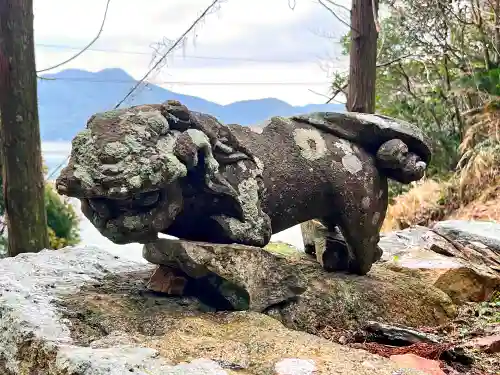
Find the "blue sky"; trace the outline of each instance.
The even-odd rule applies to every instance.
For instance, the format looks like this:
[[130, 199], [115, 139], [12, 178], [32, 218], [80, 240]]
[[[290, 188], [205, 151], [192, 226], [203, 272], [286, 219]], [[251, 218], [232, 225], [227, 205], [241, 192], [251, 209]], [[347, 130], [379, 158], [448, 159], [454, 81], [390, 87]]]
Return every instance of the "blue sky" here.
[[[346, 27], [332, 16], [315, 0], [224, 0], [218, 11], [208, 16], [189, 38], [183, 48], [178, 49], [159, 74], [150, 78], [154, 82], [174, 81], [192, 83], [188, 85], [163, 85], [170, 90], [198, 96], [223, 104], [238, 100], [275, 97], [296, 105], [324, 102], [324, 98], [310, 91], [327, 94], [329, 78], [333, 70], [346, 70], [347, 60], [339, 56], [338, 40], [346, 31]], [[177, 39], [212, 0], [111, 0], [107, 21], [101, 37], [92, 48], [105, 51], [89, 51], [62, 68], [77, 68], [95, 71], [105, 68], [120, 67], [136, 78], [140, 77], [150, 68], [152, 57], [152, 45], [165, 39]], [[78, 51], [73, 49], [85, 45], [97, 34], [107, 0], [34, 0], [37, 69], [42, 69], [57, 64]], [[234, 82], [287, 83], [286, 85], [235, 85]], [[337, 8], [339, 14], [348, 21], [349, 14]], [[336, 0], [338, 4], [349, 5], [351, 0]], [[206, 83], [233, 83], [215, 86]], [[290, 10], [289, 4], [296, 5]]]

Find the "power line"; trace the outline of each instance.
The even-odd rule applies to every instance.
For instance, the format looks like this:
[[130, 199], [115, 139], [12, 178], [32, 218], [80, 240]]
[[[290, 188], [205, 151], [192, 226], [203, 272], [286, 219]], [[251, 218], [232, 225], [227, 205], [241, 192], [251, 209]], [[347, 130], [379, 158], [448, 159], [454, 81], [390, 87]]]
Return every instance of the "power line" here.
[[[190, 26], [173, 44], [152, 67], [148, 71], [129, 91], [118, 103], [114, 108], [118, 108], [139, 86], [142, 82], [143, 83], [152, 72], [159, 67], [159, 66], [165, 59], [184, 39], [195, 27], [210, 11], [220, 0], [214, 0], [195, 20]], [[69, 159], [70, 155], [48, 176], [49, 180], [61, 166], [65, 164]], [[108, 5], [109, 3], [110, 0], [108, 0]]]
[[98, 32], [91, 42], [80, 51], [74, 55], [70, 58], [62, 62], [51, 67], [36, 71], [39, 73], [54, 69], [66, 64], [67, 63], [75, 59], [85, 52], [89, 48], [97, 41], [102, 33], [107, 17], [109, 6], [111, 0], [107, 0], [107, 1], [102, 22], [100, 28]]
[[[143, 77], [138, 81], [135, 84], [118, 104], [114, 108], [118, 108], [139, 86], [142, 83], [146, 82], [147, 77], [160, 66], [160, 65], [167, 57], [185, 38], [205, 16], [209, 13], [211, 9], [215, 7], [220, 0], [214, 0], [191, 25], [172, 45]], [[326, 84], [323, 82], [319, 83], [303, 82], [221, 82], [165, 82], [162, 84], [207, 85], [303, 85]], [[89, 50], [92, 45], [99, 37], [103, 29], [110, 0], [108, 0], [107, 3], [103, 21], [98, 34], [84, 49], [71, 58], [62, 63], [48, 69], [42, 70], [43, 71], [58, 67], [72, 60], [82, 54], [84, 51]], [[70, 154], [62, 163], [58, 165], [48, 177], [49, 180], [57, 171], [61, 167], [68, 161]], [[71, 78], [62, 79], [60, 78], [50, 78], [47, 80], [64, 80], [69, 81]], [[244, 59], [246, 61], [257, 60], [255, 59]], [[106, 82], [111, 82], [111, 80], [100, 80]], [[223, 59], [219, 57], [211, 59]], [[91, 82], [92, 80], [87, 79], [87, 82]], [[201, 58], [208, 58], [206, 57], [198, 57]]]
[[[258, 86], [269, 85], [274, 85], [278, 86], [287, 85], [295, 86], [306, 85], [320, 85], [329, 84], [331, 83], [326, 81], [308, 82], [286, 82], [282, 81], [268, 82], [260, 82], [256, 81], [248, 82], [222, 82], [184, 81], [142, 81], [149, 84], [162, 85], [200, 86], [241, 86], [254, 85]], [[104, 79], [100, 79], [72, 77], [60, 77], [62, 78], [54, 77], [41, 77], [44, 82], [59, 81], [85, 82], [96, 83], [138, 83], [134, 80]]]
[[[315, 61], [305, 58], [301, 59], [286, 59], [264, 58], [238, 57], [224, 56], [212, 56], [196, 55], [184, 54], [180, 57], [184, 59], [213, 60], [218, 61], [230, 61], [253, 62], [288, 63], [314, 63]], [[148, 52], [125, 50], [110, 49], [100, 48], [87, 48], [87, 51], [106, 53], [140, 55], [145, 55], [150, 56], [152, 52]], [[64, 49], [71, 50], [80, 50], [81, 47], [66, 45], [45, 44], [39, 43], [35, 45], [44, 48]], [[309, 57], [318, 59], [319, 60], [323, 60], [315, 55], [309, 53]]]
[[166, 58], [184, 39], [195, 27], [210, 11], [210, 10], [216, 6], [219, 0], [214, 0], [195, 20], [191, 25], [170, 47], [163, 55], [148, 71], [130, 90], [118, 103], [115, 107], [115, 109], [119, 107], [139, 86], [139, 85], [145, 81], [150, 74], [160, 66], [160, 65]]

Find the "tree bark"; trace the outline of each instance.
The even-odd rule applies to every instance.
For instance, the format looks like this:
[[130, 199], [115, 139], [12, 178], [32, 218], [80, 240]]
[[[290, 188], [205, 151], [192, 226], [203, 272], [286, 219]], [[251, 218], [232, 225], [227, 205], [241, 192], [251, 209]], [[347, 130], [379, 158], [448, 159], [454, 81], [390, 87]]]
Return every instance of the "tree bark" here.
[[[377, 44], [378, 34], [376, 29], [374, 16], [378, 11], [378, 0], [352, 0], [351, 17], [351, 34], [349, 79], [347, 101], [347, 110], [355, 112], [374, 113], [375, 108], [376, 57], [377, 53]], [[375, 2], [375, 13], [372, 6]]]
[[2, 154], [4, 195], [8, 229], [8, 252], [10, 256], [28, 252], [37, 252], [49, 246], [44, 195], [44, 181], [42, 167], [41, 146], [37, 102], [37, 80], [35, 64], [33, 25], [33, 0], [0, 0], [0, 134]]

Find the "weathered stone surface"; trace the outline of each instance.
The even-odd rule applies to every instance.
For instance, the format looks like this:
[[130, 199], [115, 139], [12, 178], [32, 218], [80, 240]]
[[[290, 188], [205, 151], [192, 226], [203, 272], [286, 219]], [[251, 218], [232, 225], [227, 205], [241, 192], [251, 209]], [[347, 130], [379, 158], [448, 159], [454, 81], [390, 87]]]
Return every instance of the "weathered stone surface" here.
[[[349, 251], [344, 237], [340, 229], [336, 227], [329, 229], [321, 220], [313, 219], [300, 224], [301, 230], [303, 237], [304, 249], [306, 254], [310, 255], [317, 260], [320, 265], [327, 271], [339, 271], [337, 266], [344, 254]], [[375, 258], [379, 260], [382, 255], [382, 250], [377, 245]]]
[[272, 234], [314, 218], [320, 218], [330, 232], [341, 231], [345, 245], [338, 247], [336, 242], [327, 242], [323, 265], [330, 271], [344, 271], [364, 275], [381, 256], [377, 243], [387, 207], [387, 177], [405, 183], [421, 179], [430, 159], [429, 142], [419, 129], [405, 122], [383, 116], [354, 113], [313, 113], [296, 116], [271, 118], [259, 133], [238, 125], [223, 125], [211, 115], [191, 111], [176, 100], [160, 104], [142, 105], [96, 114], [89, 119], [86, 129], [75, 137], [68, 166], [61, 172], [56, 184], [59, 193], [81, 199], [83, 212], [101, 233], [116, 243], [140, 242], [145, 243], [155, 240], [160, 232], [187, 240], [218, 243], [238, 243], [244, 245], [264, 247], [269, 241]]
[[292, 116], [293, 120], [313, 124], [321, 130], [332, 133], [342, 138], [350, 141], [368, 150], [376, 150], [379, 163], [387, 176], [401, 182], [406, 183], [420, 179], [431, 158], [431, 141], [421, 129], [405, 121], [378, 114], [370, 114], [354, 112], [318, 112], [314, 113]]
[[486, 246], [493, 251], [500, 255], [500, 223], [483, 221], [453, 220], [437, 222], [432, 229], [446, 238], [456, 241], [464, 245], [474, 244], [476, 241]]
[[423, 226], [414, 226], [406, 229], [382, 234], [379, 244], [382, 248], [384, 252], [381, 259], [383, 261], [388, 261], [393, 259], [393, 257], [401, 257], [405, 255], [408, 249], [420, 249], [433, 252], [439, 254], [449, 257], [456, 257], [460, 255], [460, 252], [448, 241], [428, 228]]
[[47, 375], [121, 375], [131, 373], [139, 375], [234, 375], [291, 374], [290, 369], [315, 368], [315, 375], [356, 375], [423, 374], [417, 371], [404, 368], [391, 361], [364, 351], [341, 346], [316, 336], [288, 329], [271, 317], [253, 312], [214, 312], [195, 300], [187, 298], [163, 297], [147, 292], [146, 284], [153, 267], [115, 257], [101, 249], [86, 247], [19, 255], [18, 257], [0, 260], [0, 333], [0, 373], [6, 375], [42, 374]]
[[482, 264], [500, 273], [500, 224], [494, 222], [455, 220], [450, 220], [436, 223], [433, 228], [434, 231], [442, 236], [452, 243], [461, 253], [462, 257], [474, 263]]
[[179, 274], [176, 270], [166, 266], [158, 266], [155, 270], [148, 282], [147, 286], [149, 290], [162, 293], [166, 293], [172, 295], [183, 295], [185, 291], [186, 284], [188, 282], [186, 278]]
[[500, 334], [496, 335], [492, 335], [479, 338], [471, 341], [467, 346], [473, 347], [473, 348], [481, 350], [487, 353], [496, 353], [500, 352]]
[[[250, 297], [249, 306], [256, 311], [263, 311], [280, 320], [288, 327], [313, 332], [328, 327], [343, 329], [356, 328], [369, 320], [379, 320], [392, 323], [402, 323], [415, 326], [441, 324], [454, 315], [455, 308], [448, 296], [440, 290], [402, 273], [398, 273], [380, 266], [374, 267], [370, 273], [364, 277], [326, 272], [312, 259], [305, 255], [299, 256], [282, 255], [269, 252], [261, 248], [236, 245], [219, 245], [160, 239], [156, 245], [152, 243], [144, 246], [144, 258], [153, 263], [179, 267], [188, 275], [198, 279], [207, 276], [207, 272], [214, 273], [225, 280], [224, 289], [220, 294], [228, 296], [227, 290], [236, 290], [232, 285], [245, 290]], [[236, 301], [244, 300], [244, 295], [240, 292]], [[202, 287], [198, 293], [205, 294]]]
[[310, 332], [317, 332], [327, 328], [355, 329], [369, 320], [376, 320], [385, 322], [403, 324], [410, 326], [436, 325], [446, 321], [454, 316], [456, 309], [450, 298], [442, 291], [413, 277], [386, 269], [376, 264], [365, 277], [357, 277], [344, 274], [332, 273], [327, 273], [311, 262], [300, 267], [308, 277], [309, 283], [308, 289], [296, 299], [286, 304], [270, 308], [266, 313], [280, 320], [289, 327]]
[[[484, 245], [476, 241], [473, 248], [464, 246], [455, 241], [453, 243], [434, 231], [422, 226], [415, 226], [404, 230], [383, 234], [378, 244], [383, 253], [379, 262], [386, 268], [416, 277], [429, 284], [437, 287], [444, 291], [457, 303], [462, 303], [468, 301], [484, 301], [489, 299], [500, 286], [500, 257], [496, 258], [495, 253]], [[334, 243], [337, 248], [344, 246], [341, 232], [331, 233], [320, 221], [311, 220], [301, 225], [301, 230], [305, 232], [304, 243], [306, 250], [309, 243], [308, 252], [317, 258], [318, 262], [328, 269], [329, 258], [335, 254], [325, 251], [327, 242]]]
[[457, 247], [438, 234], [425, 227], [416, 226], [407, 229], [390, 233], [383, 236], [378, 244], [384, 251], [382, 258], [384, 267], [414, 276], [442, 290], [450, 296], [455, 303], [461, 303], [469, 301], [487, 301], [500, 286], [500, 273], [487, 265], [480, 256], [474, 257], [470, 256], [471, 252]]
[[309, 220], [300, 224], [301, 231], [303, 239], [304, 249], [305, 253], [315, 256], [318, 248], [324, 248], [323, 242], [325, 241], [326, 235], [326, 227], [322, 225], [319, 221], [312, 219], [314, 220]]
[[368, 322], [363, 328], [363, 330], [370, 334], [369, 341], [382, 342], [387, 342], [394, 346], [405, 346], [423, 342], [428, 343], [439, 343], [440, 339], [436, 336], [431, 334], [427, 334], [401, 325], [393, 325], [376, 322]]
[[276, 375], [314, 375], [316, 372], [316, 366], [313, 360], [306, 360], [295, 358], [287, 358], [277, 363], [274, 370]]
[[[204, 278], [209, 285], [217, 277], [224, 279], [217, 283], [219, 292], [236, 308], [243, 306], [251, 310], [260, 312], [271, 306], [285, 302], [296, 297], [305, 291], [307, 287], [307, 280], [297, 269], [294, 261], [276, 261], [280, 257], [267, 251], [248, 246], [238, 245], [221, 245], [164, 239], [160, 239], [152, 243], [144, 245], [143, 255], [145, 259], [154, 264], [159, 264], [178, 268], [192, 278]], [[236, 286], [231, 289], [230, 284]], [[242, 298], [247, 302], [241, 302]]]
[[432, 360], [420, 357], [416, 355], [412, 354], [405, 354], [401, 355], [394, 355], [389, 358], [394, 361], [403, 367], [411, 368], [415, 368], [421, 370], [424, 374], [431, 375], [446, 375], [446, 373], [441, 369], [439, 361]]

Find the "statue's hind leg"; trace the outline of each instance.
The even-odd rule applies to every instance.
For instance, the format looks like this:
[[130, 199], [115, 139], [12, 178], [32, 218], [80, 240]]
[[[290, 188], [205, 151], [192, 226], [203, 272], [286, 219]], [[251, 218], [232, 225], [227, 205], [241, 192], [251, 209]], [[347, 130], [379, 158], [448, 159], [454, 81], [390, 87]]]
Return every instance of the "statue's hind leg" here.
[[326, 271], [331, 272], [338, 272], [347, 271], [349, 267], [349, 250], [342, 234], [339, 228], [335, 217], [327, 217], [320, 220], [320, 223], [324, 225], [324, 229], [315, 241], [315, 254], [316, 258]]

